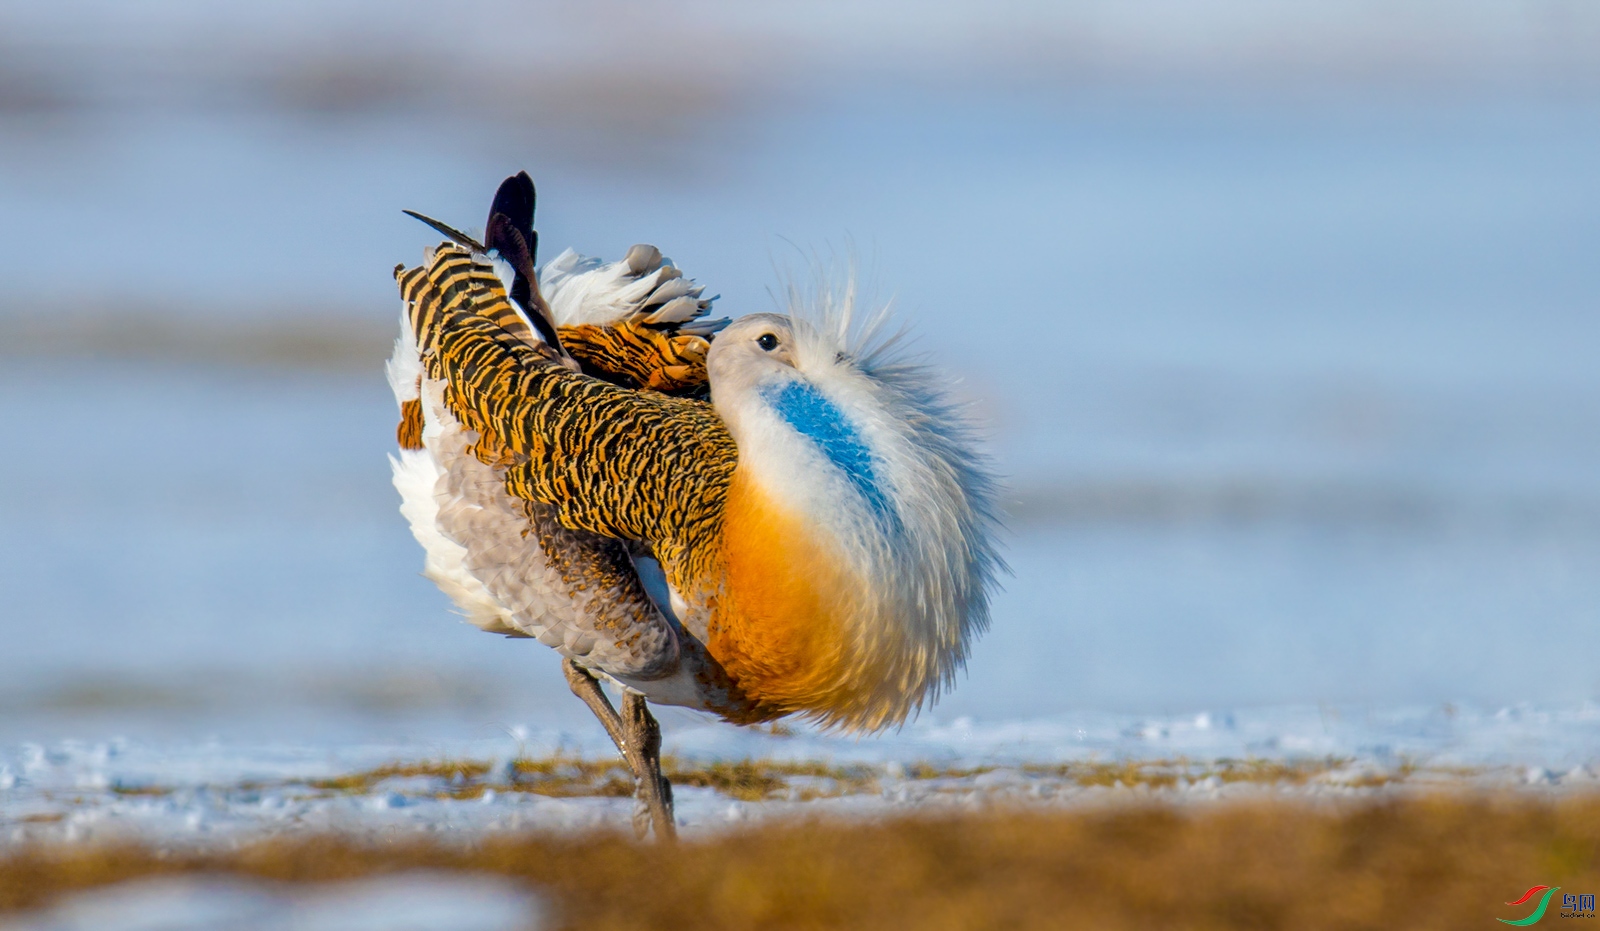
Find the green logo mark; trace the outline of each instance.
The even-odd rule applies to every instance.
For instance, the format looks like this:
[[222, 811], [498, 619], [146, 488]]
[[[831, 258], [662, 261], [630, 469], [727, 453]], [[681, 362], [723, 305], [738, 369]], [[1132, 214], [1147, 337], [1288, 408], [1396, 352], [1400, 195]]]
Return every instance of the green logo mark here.
[[1530, 926], [1543, 918], [1550, 900], [1559, 887], [1533, 886], [1521, 898], [1506, 904], [1517, 905], [1527, 901], [1542, 889], [1544, 890], [1543, 894], [1536, 909], [1529, 915], [1523, 919], [1511, 920], [1502, 918], [1497, 920], [1509, 925], [1518, 926]]

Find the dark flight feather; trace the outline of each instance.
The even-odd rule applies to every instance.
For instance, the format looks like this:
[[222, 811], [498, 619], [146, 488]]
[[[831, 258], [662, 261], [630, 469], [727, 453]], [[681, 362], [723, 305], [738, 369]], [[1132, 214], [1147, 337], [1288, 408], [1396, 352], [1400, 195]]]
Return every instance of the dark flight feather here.
[[531, 257], [536, 253], [536, 243], [533, 225], [536, 202], [535, 188], [529, 175], [524, 171], [504, 180], [496, 192], [489, 213], [489, 222], [485, 227], [492, 232], [486, 234], [488, 248], [497, 248], [492, 233], [495, 215], [503, 215], [510, 221], [512, 228], [522, 235]]
[[411, 210], [402, 210], [403, 213], [422, 222], [453, 241], [475, 252], [483, 253], [487, 251], [485, 245], [481, 243], [464, 233], [440, 221]]
[[549, 308], [539, 293], [536, 274], [537, 235], [533, 228], [536, 199], [535, 187], [529, 175], [524, 171], [505, 179], [496, 192], [486, 226], [485, 246], [510, 264], [514, 272], [514, 279], [509, 296], [529, 313], [530, 321], [549, 345], [559, 350], [560, 344]]

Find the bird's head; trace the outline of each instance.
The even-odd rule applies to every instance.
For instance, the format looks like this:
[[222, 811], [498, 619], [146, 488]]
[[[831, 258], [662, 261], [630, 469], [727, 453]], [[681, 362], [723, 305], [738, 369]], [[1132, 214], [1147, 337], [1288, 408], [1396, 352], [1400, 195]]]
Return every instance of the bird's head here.
[[836, 320], [758, 312], [737, 318], [713, 340], [705, 363], [713, 401], [740, 447], [761, 441], [777, 427], [777, 435], [834, 447], [844, 437], [866, 445], [883, 431], [875, 429], [898, 421], [897, 396], [871, 365], [871, 350], [865, 363], [850, 351], [848, 336], [837, 332]]
[[836, 506], [828, 511], [842, 517], [893, 519], [890, 482], [885, 468], [901, 438], [896, 398], [854, 359], [828, 331], [807, 319], [767, 313], [742, 316], [715, 338], [706, 361], [712, 400], [738, 446], [746, 469], [768, 490], [810, 511], [809, 501], [857, 502], [861, 507]]
[[795, 340], [795, 324], [788, 316], [759, 312], [739, 318], [715, 338], [707, 357], [707, 373], [712, 384], [722, 386], [724, 395], [749, 391], [797, 377], [798, 347]]

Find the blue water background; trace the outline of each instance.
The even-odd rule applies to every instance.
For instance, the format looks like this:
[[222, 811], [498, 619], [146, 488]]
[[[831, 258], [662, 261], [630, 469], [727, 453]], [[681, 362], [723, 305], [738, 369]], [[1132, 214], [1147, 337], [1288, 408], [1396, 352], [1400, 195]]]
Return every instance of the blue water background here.
[[[565, 246], [612, 258], [636, 241], [654, 242], [717, 294], [722, 313], [772, 310], [785, 278], [857, 256], [864, 281], [915, 328], [918, 350], [947, 372], [987, 426], [1013, 509], [1006, 549], [1012, 570], [962, 683], [933, 713], [1001, 720], [1086, 709], [1158, 713], [1261, 704], [1571, 703], [1600, 696], [1600, 171], [1600, 105], [1581, 96], [1204, 96], [908, 89], [824, 95], [712, 121], [662, 159], [592, 158], [518, 134], [423, 133], [404, 114], [325, 124], [259, 114], [159, 112], [35, 134], [9, 128], [0, 148], [0, 277], [18, 314], [71, 303], [262, 322], [337, 318], [383, 326], [397, 309], [388, 272], [433, 239], [401, 207], [473, 226], [501, 176], [526, 167], [540, 184], [544, 257]], [[342, 370], [16, 354], [0, 370], [7, 438], [0, 450], [0, 729], [18, 735], [154, 727], [311, 733], [335, 718], [379, 731], [479, 728], [576, 714], [549, 651], [469, 629], [425, 579], [386, 475], [395, 412], [376, 356]]]

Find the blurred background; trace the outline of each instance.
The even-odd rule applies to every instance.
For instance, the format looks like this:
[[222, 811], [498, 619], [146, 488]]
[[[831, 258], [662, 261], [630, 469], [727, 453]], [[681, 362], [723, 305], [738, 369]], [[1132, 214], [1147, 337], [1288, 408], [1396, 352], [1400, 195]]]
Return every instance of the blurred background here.
[[733, 314], [772, 310], [786, 271], [850, 257], [981, 415], [1007, 486], [1009, 577], [963, 683], [931, 715], [1003, 722], [1086, 710], [1157, 714], [1278, 705], [1339, 707], [1585, 705], [1600, 696], [1600, 143], [1600, 7], [1582, 0], [919, 2], [455, 3], [0, 0], [0, 542], [0, 739], [147, 731], [288, 737], [495, 731], [510, 721], [584, 720], [545, 648], [471, 630], [427, 580], [387, 478], [396, 412], [382, 373], [399, 308], [389, 271], [438, 237], [399, 212], [410, 207], [472, 229], [501, 177], [526, 168], [539, 184], [543, 259], [568, 246], [613, 260], [635, 242], [655, 242]]

